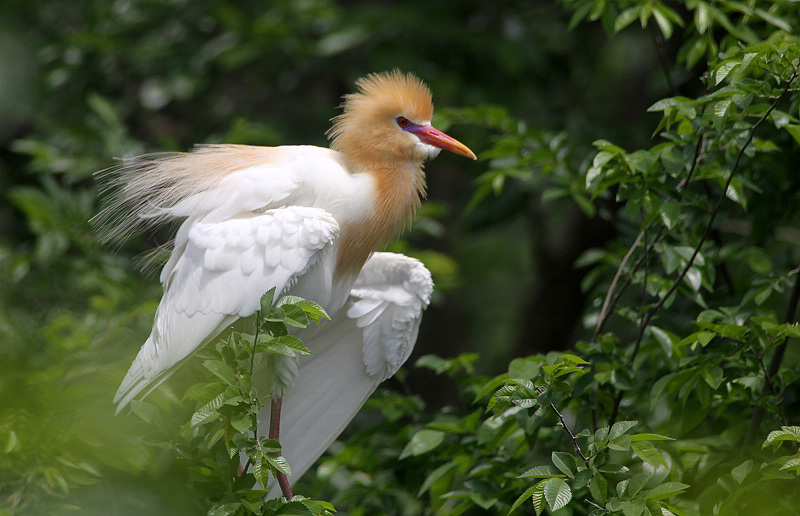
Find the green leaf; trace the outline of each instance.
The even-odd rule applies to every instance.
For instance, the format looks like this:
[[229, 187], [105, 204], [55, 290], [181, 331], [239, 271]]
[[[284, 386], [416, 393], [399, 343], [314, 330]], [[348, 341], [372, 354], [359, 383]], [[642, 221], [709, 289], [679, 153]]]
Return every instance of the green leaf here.
[[191, 418], [190, 424], [194, 427], [201, 425], [221, 417], [217, 410], [218, 408], [222, 406], [225, 400], [225, 394], [220, 394], [194, 412]]
[[265, 454], [263, 457], [266, 462], [273, 468], [289, 476], [291, 475], [291, 470], [290, 466], [288, 462], [283, 456], [270, 454]]
[[708, 29], [711, 16], [709, 7], [707, 3], [703, 1], [699, 1], [697, 5], [694, 15], [695, 26], [697, 31], [701, 34], [705, 34], [706, 30]]
[[188, 388], [181, 401], [192, 399], [196, 400], [200, 405], [207, 403], [224, 392], [228, 387], [224, 382], [210, 382], [206, 381], [206, 382], [197, 383]]
[[321, 325], [321, 320], [323, 319], [330, 320], [330, 317], [326, 311], [318, 304], [307, 300], [303, 300], [296, 303], [307, 315], [310, 318], [319, 325]]
[[537, 516], [541, 514], [545, 510], [546, 506], [546, 500], [544, 494], [544, 489], [549, 479], [547, 480], [543, 480], [535, 485], [531, 497]]
[[664, 36], [666, 40], [670, 39], [673, 32], [672, 23], [666, 11], [668, 9], [661, 4], [654, 4], [653, 11], [653, 15], [659, 28]]
[[539, 373], [541, 367], [538, 361], [534, 360], [532, 356], [527, 358], [516, 358], [511, 361], [508, 368], [508, 378], [515, 378], [534, 379]]
[[621, 508], [624, 516], [642, 516], [646, 508], [645, 503], [640, 500], [633, 501], [622, 501]]
[[270, 470], [269, 465], [262, 456], [262, 459], [255, 462], [253, 469], [253, 473], [259, 485], [261, 485], [265, 489], [267, 489], [270, 476]]
[[788, 124], [783, 127], [790, 134], [797, 144], [800, 144], [800, 125], [796, 124]]
[[659, 208], [659, 217], [666, 228], [671, 230], [676, 226], [681, 213], [681, 206], [675, 202], [663, 202]]
[[570, 478], [574, 477], [577, 470], [575, 458], [571, 454], [563, 452], [554, 451], [551, 455], [551, 459], [556, 467], [562, 472]]
[[715, 85], [720, 84], [733, 70], [741, 65], [741, 61], [737, 59], [738, 60], [727, 60], [722, 62], [717, 68], [714, 75], [715, 79]]
[[719, 119], [724, 118], [731, 103], [731, 99], [726, 99], [718, 101], [714, 104], [713, 111], [715, 117]]
[[572, 498], [572, 492], [570, 487], [564, 479], [558, 478], [552, 478], [544, 481], [544, 496], [549, 506], [551, 511], [556, 511], [562, 508], [568, 504]]
[[612, 441], [608, 443], [608, 448], [612, 450], [619, 451], [629, 451], [630, 447], [631, 440], [629, 435], [623, 435]]
[[241, 503], [235, 502], [237, 503], [229, 503], [212, 507], [207, 514], [210, 516], [233, 516], [238, 510], [241, 506]]
[[9, 430], [8, 433], [5, 447], [4, 448], [5, 453], [10, 453], [16, 449], [19, 443], [18, 436], [14, 430]]
[[602, 505], [606, 503], [607, 499], [607, 480], [600, 474], [595, 475], [589, 483], [589, 488], [592, 496], [598, 503]]
[[648, 441], [631, 441], [631, 448], [641, 459], [655, 468], [662, 464], [666, 466], [666, 463], [659, 451]]
[[750, 472], [753, 466], [753, 460], [748, 460], [737, 466], [731, 470], [731, 474], [734, 479], [737, 483], [741, 484]]
[[415, 433], [411, 440], [404, 448], [399, 458], [401, 460], [410, 456], [417, 456], [428, 452], [439, 446], [444, 441], [445, 433], [440, 431], [427, 429], [422, 429]]
[[796, 471], [800, 471], [800, 456], [796, 456], [788, 459], [781, 465], [779, 469], [782, 470], [791, 469]]
[[647, 472], [643, 472], [637, 474], [630, 478], [626, 486], [625, 493], [627, 497], [632, 498], [636, 497], [636, 496], [652, 477], [652, 474]]
[[552, 467], [547, 465], [535, 466], [516, 478], [545, 478], [562, 477], [565, 476], [554, 471]]
[[256, 347], [257, 352], [267, 352], [274, 353], [293, 358], [298, 354], [307, 355], [312, 355], [311, 351], [307, 349], [302, 341], [297, 337], [289, 335], [285, 335], [267, 339]]
[[438, 481], [459, 465], [459, 462], [452, 461], [444, 464], [436, 468], [426, 479], [417, 494], [418, 497], [423, 495], [427, 491]]
[[264, 321], [272, 323], [285, 323], [285, 310], [281, 307], [271, 307], [264, 311], [262, 315]]
[[723, 369], [719, 366], [715, 366], [713, 367], [707, 366], [702, 368], [702, 375], [707, 384], [714, 390], [718, 389], [722, 383], [723, 379]]
[[[537, 490], [542, 491], [538, 488], [540, 483], [526, 489], [515, 501], [512, 505], [508, 513], [508, 515], [512, 514], [528, 497], [533, 495]], [[540, 514], [540, 510], [537, 509], [537, 514]], [[536, 503], [534, 500], [534, 506]]]
[[638, 18], [641, 9], [641, 5], [637, 5], [626, 9], [619, 14], [615, 20], [614, 25], [614, 33], [618, 32], [629, 25]]
[[271, 308], [274, 300], [274, 296], [276, 291], [276, 287], [270, 288], [270, 290], [263, 294], [260, 300], [260, 305], [262, 313], [267, 313]]
[[304, 504], [305, 500], [292, 500], [279, 508], [274, 514], [276, 516], [315, 516], [312, 510]]
[[656, 441], [671, 440], [675, 440], [674, 438], [658, 434], [648, 433], [640, 433], [631, 435], [631, 441]]
[[591, 363], [576, 355], [569, 353], [563, 353], [560, 358], [560, 360], [567, 364], [572, 365], [588, 365]]
[[230, 419], [230, 423], [233, 428], [240, 432], [245, 432], [250, 429], [252, 424], [252, 420], [249, 414], [245, 414], [241, 416], [235, 417]]
[[678, 337], [658, 327], [652, 325], [647, 328], [650, 333], [656, 340], [667, 357], [672, 357], [674, 348], [678, 340]]
[[627, 432], [632, 428], [638, 424], [638, 421], [617, 421], [611, 428], [609, 432], [608, 439], [610, 442], [615, 440]]
[[658, 379], [654, 384], [652, 389], [651, 389], [649, 401], [650, 401], [650, 409], [652, 410], [657, 404], [667, 386], [674, 377], [676, 373], [672, 373]]
[[216, 376], [223, 380], [228, 386], [236, 386], [236, 379], [235, 374], [232, 368], [223, 362], [216, 360], [205, 360], [202, 364], [207, 369]]
[[683, 492], [690, 487], [689, 485], [677, 482], [667, 482], [653, 488], [640, 493], [641, 499], [648, 500], [648, 499], [659, 500], [677, 495]]
[[791, 441], [800, 442], [800, 427], [796, 426], [782, 426], [782, 429], [770, 432], [762, 446], [762, 448], [772, 444], [779, 444], [783, 441]]
[[299, 328], [304, 328], [308, 326], [309, 322], [309, 318], [305, 311], [301, 307], [294, 305], [285, 305], [280, 308], [283, 308], [285, 316], [284, 321], [287, 325]]

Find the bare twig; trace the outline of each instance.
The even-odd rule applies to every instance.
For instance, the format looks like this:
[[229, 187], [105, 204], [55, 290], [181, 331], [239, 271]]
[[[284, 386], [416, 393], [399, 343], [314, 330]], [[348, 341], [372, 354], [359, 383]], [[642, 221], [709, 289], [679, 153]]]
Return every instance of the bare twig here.
[[[562, 426], [569, 436], [576, 451], [589, 469], [593, 469], [591, 465], [588, 458], [584, 455], [577, 441], [577, 439], [573, 433], [570, 429], [561, 413], [557, 408], [554, 403], [550, 402], [550, 406], [557, 416]], [[541, 386], [537, 386], [536, 389], [538, 393], [542, 393], [545, 389]]]
[[593, 506], [598, 509], [605, 511], [606, 509], [588, 499], [584, 499], [585, 502]]
[[643, 229], [639, 234], [634, 242], [626, 253], [617, 269], [607, 292], [592, 339], [592, 342], [596, 342], [613, 307], [612, 300], [616, 287], [617, 283], [621, 277], [627, 263], [634, 251], [640, 244], [646, 232]]
[[703, 145], [705, 141], [705, 133], [702, 133], [695, 147], [695, 152], [692, 164], [688, 174], [682, 179], [676, 187], [676, 190], [680, 192], [687, 187], [690, 182], [693, 175], [696, 170], [698, 165], [701, 160], [701, 150]]
[[666, 54], [665, 45], [665, 41], [663, 35], [655, 23], [650, 26], [650, 33], [659, 56], [661, 67], [668, 85], [671, 93], [674, 96], [679, 94], [678, 90], [673, 80], [669, 60]]
[[262, 313], [260, 309], [256, 313], [256, 328], [254, 334], [253, 346], [251, 355], [250, 360], [249, 373], [252, 377], [254, 370], [254, 363], [256, 352], [256, 348], [257, 344], [260, 334], [260, 330], [262, 319]]

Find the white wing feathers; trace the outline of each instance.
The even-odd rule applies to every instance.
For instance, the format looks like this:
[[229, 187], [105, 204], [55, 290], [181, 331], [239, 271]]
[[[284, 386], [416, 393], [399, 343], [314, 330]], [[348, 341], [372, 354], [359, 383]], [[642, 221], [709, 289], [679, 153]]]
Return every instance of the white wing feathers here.
[[433, 287], [430, 273], [420, 262], [402, 255], [387, 253], [375, 253], [361, 271], [351, 292], [352, 304], [347, 312], [347, 316], [356, 320], [356, 325], [364, 331], [364, 361], [368, 374], [382, 381], [392, 376], [410, 355], [417, 337], [422, 312], [428, 305]]
[[153, 330], [134, 361], [115, 398], [115, 402], [119, 402], [118, 411], [143, 390], [164, 379], [165, 373], [240, 317], [252, 315], [258, 309], [262, 294], [275, 286], [278, 296], [291, 287], [297, 279], [315, 267], [326, 256], [338, 234], [339, 226], [328, 212], [315, 208], [292, 206], [213, 223], [189, 218], [179, 229], [172, 255], [162, 272], [161, 279], [165, 292], [156, 314]]
[[[284, 393], [280, 439], [284, 455], [290, 463], [293, 479], [301, 476], [341, 433], [379, 383], [394, 374], [410, 355], [416, 338], [423, 310], [427, 307], [433, 287], [430, 273], [418, 260], [392, 253], [374, 253], [364, 266], [345, 306], [316, 332], [304, 341], [314, 355], [301, 358], [297, 375], [291, 387]], [[269, 415], [261, 414], [260, 426], [267, 428]], [[280, 496], [278, 486], [271, 486], [270, 496]]]

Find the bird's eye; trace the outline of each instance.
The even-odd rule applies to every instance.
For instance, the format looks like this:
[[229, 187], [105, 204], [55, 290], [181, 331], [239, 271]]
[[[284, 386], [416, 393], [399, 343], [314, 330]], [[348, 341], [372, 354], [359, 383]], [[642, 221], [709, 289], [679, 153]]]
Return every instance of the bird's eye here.
[[411, 122], [406, 118], [402, 116], [401, 116], [396, 119], [396, 122], [400, 128], [405, 128], [411, 125]]

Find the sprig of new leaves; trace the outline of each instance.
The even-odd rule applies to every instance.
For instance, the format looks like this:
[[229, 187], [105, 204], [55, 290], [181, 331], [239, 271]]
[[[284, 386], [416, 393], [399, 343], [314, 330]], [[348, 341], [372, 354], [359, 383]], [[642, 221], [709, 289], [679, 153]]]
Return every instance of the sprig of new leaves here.
[[[635, 421], [620, 421], [592, 432], [586, 428], [575, 434], [569, 427], [565, 417], [557, 406], [561, 400], [569, 400], [581, 377], [586, 373], [588, 362], [571, 353], [553, 355], [553, 359], [542, 361], [543, 356], [524, 359], [526, 365], [522, 367], [518, 364], [513, 370], [528, 377], [514, 378], [504, 375], [487, 384], [487, 388], [495, 387], [500, 380], [504, 384], [494, 392], [487, 407], [498, 417], [510, 410], [527, 409], [529, 418], [541, 421], [551, 409], [574, 447], [574, 452], [556, 451], [551, 452], [551, 463], [531, 468], [516, 478], [536, 480], [513, 503], [509, 513], [514, 511], [530, 498], [538, 516], [546, 510], [555, 511], [566, 506], [576, 496], [581, 496], [590, 505], [596, 508], [592, 513], [598, 515], [621, 511], [626, 514], [673, 514], [672, 507], [665, 500], [686, 490], [690, 486], [677, 482], [665, 482], [658, 469], [665, 471], [666, 460], [650, 441], [672, 440], [672, 438], [652, 433], [628, 433], [639, 423]], [[578, 440], [586, 438], [587, 444], [581, 446]]]

